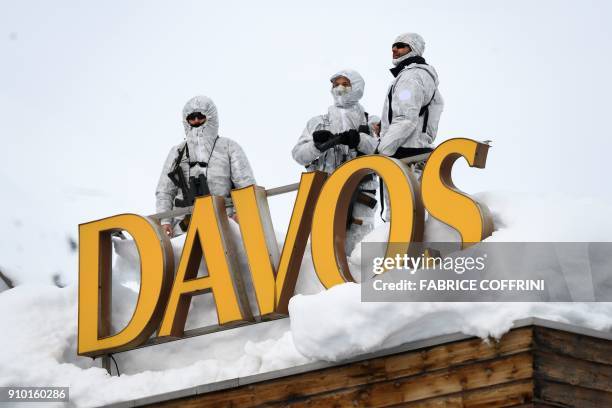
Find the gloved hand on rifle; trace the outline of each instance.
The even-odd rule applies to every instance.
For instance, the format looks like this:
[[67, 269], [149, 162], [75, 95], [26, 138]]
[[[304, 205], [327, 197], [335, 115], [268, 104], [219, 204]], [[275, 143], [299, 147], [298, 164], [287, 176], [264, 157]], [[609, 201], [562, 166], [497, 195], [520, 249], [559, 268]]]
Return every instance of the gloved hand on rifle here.
[[335, 135], [331, 132], [327, 130], [317, 130], [313, 132], [313, 139], [315, 146], [320, 145], [326, 142]]
[[359, 130], [353, 129], [343, 132], [335, 134], [327, 130], [318, 130], [313, 133], [313, 140], [316, 148], [322, 152], [331, 148], [339, 144], [347, 145], [350, 148], [354, 149], [359, 145], [360, 139], [360, 132], [362, 129], [361, 125]]

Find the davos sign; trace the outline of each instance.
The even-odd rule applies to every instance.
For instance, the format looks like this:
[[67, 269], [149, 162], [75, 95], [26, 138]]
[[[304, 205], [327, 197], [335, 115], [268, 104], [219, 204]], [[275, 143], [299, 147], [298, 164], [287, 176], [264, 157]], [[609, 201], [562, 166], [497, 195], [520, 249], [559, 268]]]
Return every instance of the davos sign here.
[[[468, 139], [450, 139], [439, 146], [429, 155], [420, 184], [407, 165], [398, 160], [383, 156], [363, 156], [345, 163], [330, 175], [322, 172], [311, 172], [302, 174], [283, 248], [279, 250], [274, 234], [266, 193], [262, 187], [252, 186], [231, 191], [231, 197], [240, 220], [240, 228], [258, 308], [258, 315], [251, 310], [233, 242], [229, 236], [229, 223], [225, 208], [225, 197], [205, 196], [196, 200], [175, 275], [175, 261], [170, 241], [154, 219], [133, 214], [123, 214], [79, 225], [79, 262], [78, 355], [97, 356], [131, 349], [143, 345], [157, 330], [156, 337], [161, 341], [183, 337], [191, 296], [211, 292], [214, 298], [220, 330], [242, 323], [263, 321], [287, 315], [289, 300], [293, 294], [307, 242], [310, 236], [313, 262], [318, 278], [325, 288], [353, 280], [345, 252], [346, 219], [351, 198], [361, 179], [373, 171], [383, 179], [388, 193], [390, 212], [390, 226], [388, 242], [405, 244], [387, 245], [386, 257], [409, 252], [411, 242], [422, 242], [426, 209], [434, 217], [457, 230], [464, 246], [481, 241], [493, 232], [492, 218], [484, 205], [456, 188], [452, 181], [451, 172], [454, 162], [463, 156], [471, 167], [484, 168], [489, 145]], [[121, 331], [112, 335], [110, 328], [112, 256], [111, 233], [125, 230], [134, 239], [140, 258], [140, 291], [131, 320]], [[209, 275], [197, 278], [198, 269], [204, 257]]]

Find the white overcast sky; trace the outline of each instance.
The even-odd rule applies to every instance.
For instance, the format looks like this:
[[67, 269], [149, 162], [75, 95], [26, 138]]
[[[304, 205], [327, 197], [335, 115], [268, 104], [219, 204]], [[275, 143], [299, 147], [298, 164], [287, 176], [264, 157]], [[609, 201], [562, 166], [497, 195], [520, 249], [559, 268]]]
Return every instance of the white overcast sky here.
[[[237, 140], [249, 155], [258, 183], [268, 188], [298, 181], [302, 168], [291, 159], [290, 151], [310, 116], [323, 113], [331, 102], [328, 77], [345, 66], [359, 71], [367, 81], [362, 103], [370, 113], [379, 115], [390, 77], [390, 47], [396, 34], [408, 31], [419, 32], [427, 42], [425, 58], [436, 67], [446, 104], [436, 143], [456, 136], [493, 141], [486, 170], [469, 169], [464, 165], [456, 166], [456, 185], [470, 193], [493, 190], [561, 192], [585, 196], [610, 196], [608, 162], [612, 145], [608, 109], [611, 91], [612, 3], [605, 1], [466, 1], [306, 2], [156, 1], [2, 1], [0, 16], [0, 181], [3, 221], [20, 206], [47, 207], [50, 222], [59, 220], [76, 234], [76, 224], [123, 212], [154, 213], [154, 191], [167, 150], [184, 138], [179, 115], [185, 101], [195, 94], [206, 94], [216, 102], [220, 116], [220, 134]], [[291, 196], [270, 199], [277, 225], [282, 228], [290, 214]]]

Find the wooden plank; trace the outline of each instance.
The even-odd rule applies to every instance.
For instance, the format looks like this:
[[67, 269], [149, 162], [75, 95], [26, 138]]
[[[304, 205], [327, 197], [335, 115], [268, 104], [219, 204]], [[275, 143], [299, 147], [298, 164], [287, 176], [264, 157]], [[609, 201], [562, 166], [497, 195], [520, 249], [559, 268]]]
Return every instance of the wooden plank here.
[[564, 406], [586, 408], [590, 407], [597, 408], [612, 407], [612, 393], [579, 387], [572, 385], [543, 380], [535, 380], [534, 399], [538, 402], [545, 403], [549, 403], [555, 406]]
[[[236, 389], [218, 392], [213, 401], [220, 404], [231, 392], [240, 404], [254, 404], [258, 402], [307, 397], [307, 396], [370, 383], [420, 374], [478, 361], [484, 361], [530, 350], [532, 343], [532, 328], [521, 328], [510, 332], [498, 342], [485, 342], [478, 338], [455, 342], [420, 350], [334, 367], [279, 379]], [[254, 397], [255, 392], [259, 398]]]
[[414, 353], [398, 355], [392, 358], [385, 364], [388, 372], [398, 374], [387, 378], [394, 378], [414, 374], [417, 367], [419, 372], [425, 372], [456, 365], [495, 358], [532, 349], [532, 328], [521, 328], [508, 333], [499, 341], [490, 341], [486, 342], [479, 338], [450, 343], [422, 350], [418, 354]]
[[332, 393], [327, 393], [310, 397], [306, 400], [292, 402], [291, 407], [344, 406], [391, 406], [464, 391], [501, 384], [518, 380], [529, 379], [532, 375], [532, 358], [527, 352], [491, 361], [486, 361], [421, 375], [376, 383], [372, 383]]
[[471, 391], [453, 394], [447, 396], [423, 400], [411, 403], [400, 405], [405, 408], [428, 407], [452, 407], [471, 408], [494, 407], [531, 407], [532, 403], [525, 404], [533, 398], [533, 381], [530, 379], [503, 384], [498, 386], [482, 388]]
[[533, 398], [533, 379], [505, 384], [494, 387], [488, 387], [465, 393], [463, 397], [463, 407], [468, 408], [506, 407], [510, 407], [523, 406]]
[[[416, 375], [478, 361], [483, 361], [523, 352], [530, 349], [532, 342], [532, 328], [522, 328], [509, 333], [499, 342], [484, 342], [478, 338], [455, 342], [402, 354], [398, 354], [302, 374], [298, 376], [292, 376], [241, 388], [245, 389], [232, 397], [242, 404], [253, 404], [295, 398], [303, 398], [307, 396], [370, 383]], [[221, 403], [226, 393], [237, 391], [237, 390], [219, 392], [219, 399], [214, 399], [215, 403]], [[251, 394], [257, 394], [257, 398]]]
[[534, 351], [534, 363], [535, 377], [558, 382], [612, 393], [612, 366], [585, 361], [563, 355], [540, 351]]
[[612, 365], [612, 342], [608, 340], [587, 336], [536, 326], [534, 329], [534, 343], [536, 349], [550, 352], [556, 354], [561, 354], [574, 357], [583, 360], [591, 361], [597, 363]]
[[[297, 377], [242, 387], [160, 404], [165, 407], [226, 406], [257, 406], [263, 404], [291, 405], [295, 407], [306, 406], [312, 407], [323, 406], [342, 406], [355, 404], [369, 406], [386, 406], [424, 399], [531, 378], [532, 372], [532, 361], [529, 351], [505, 357], [423, 373], [402, 378], [386, 379], [378, 374], [367, 373], [368, 367], [361, 364], [353, 364], [345, 368], [355, 368], [355, 372], [336, 372], [330, 373], [331, 369], [323, 370], [316, 379], [311, 373]], [[336, 382], [333, 387], [321, 386], [327, 382]], [[343, 386], [337, 387], [341, 381]], [[310, 377], [307, 381], [304, 376]], [[354, 387], [353, 383], [360, 384]], [[360, 369], [364, 371], [359, 375]]]
[[260, 406], [322, 407], [339, 406], [466, 407], [475, 408], [496, 406], [511, 407], [612, 407], [612, 341], [585, 333], [564, 331], [558, 327], [551, 328], [535, 324], [510, 331], [498, 342], [487, 343], [477, 338], [461, 339], [445, 339], [449, 343], [426, 346], [420, 349], [396, 350], [394, 354], [377, 357], [370, 356], [367, 360], [348, 362], [342, 365], [298, 371], [250, 383], [254, 379], [246, 379], [247, 385], [236, 380], [235, 388], [220, 388], [216, 391], [158, 403], [157, 406], [178, 407], [237, 407]]

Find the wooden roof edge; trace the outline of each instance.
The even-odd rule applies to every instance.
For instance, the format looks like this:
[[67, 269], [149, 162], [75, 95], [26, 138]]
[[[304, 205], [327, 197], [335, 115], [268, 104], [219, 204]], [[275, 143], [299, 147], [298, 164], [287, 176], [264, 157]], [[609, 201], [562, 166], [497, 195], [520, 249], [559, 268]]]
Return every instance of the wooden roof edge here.
[[[103, 406], [109, 408], [130, 408], [213, 392], [236, 387], [294, 375], [316, 370], [338, 366], [401, 353], [463, 340], [475, 338], [475, 336], [458, 332], [412, 341], [396, 346], [352, 357], [348, 359], [337, 361], [318, 361], [289, 368], [241, 377], [195, 386], [188, 388], [122, 402], [115, 403]], [[535, 326], [564, 331], [575, 334], [598, 338], [612, 341], [612, 331], [607, 332], [583, 327], [571, 324], [533, 317], [516, 320], [510, 330]]]

